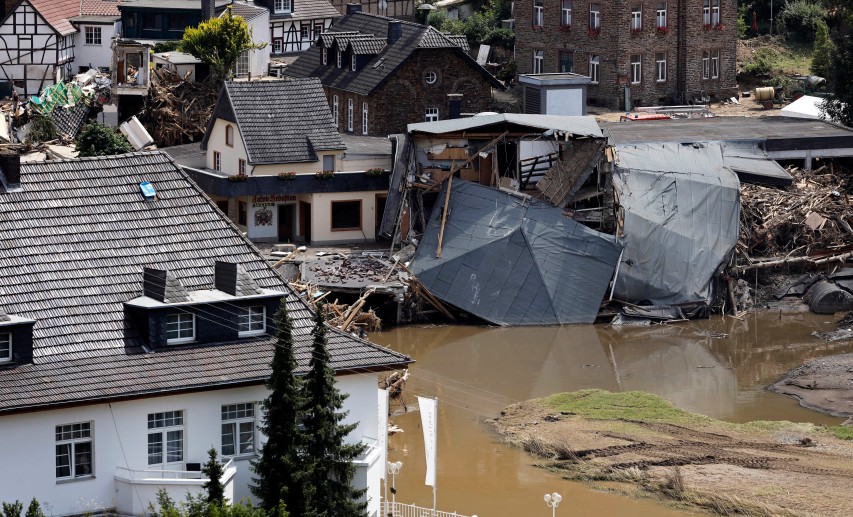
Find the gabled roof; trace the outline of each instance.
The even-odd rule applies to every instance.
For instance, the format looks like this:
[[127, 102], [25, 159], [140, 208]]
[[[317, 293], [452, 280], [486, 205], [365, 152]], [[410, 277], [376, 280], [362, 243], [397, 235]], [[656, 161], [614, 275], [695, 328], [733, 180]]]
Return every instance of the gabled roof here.
[[265, 6], [270, 12], [270, 18], [273, 20], [280, 20], [284, 19], [295, 20], [311, 20], [336, 19], [340, 17], [340, 13], [335, 8], [328, 0], [293, 0], [293, 8], [291, 12], [286, 14], [274, 12], [273, 0], [255, 0], [255, 4]]
[[245, 145], [249, 164], [278, 164], [317, 161], [316, 151], [342, 150], [346, 148], [333, 122], [331, 111], [318, 78], [267, 81], [234, 81], [225, 83], [201, 145], [206, 150], [215, 119], [219, 118], [236, 123]]
[[120, 16], [120, 13], [118, 9], [119, 0], [83, 0], [77, 3], [80, 5], [80, 15], [96, 16], [109, 16], [111, 17]]
[[49, 25], [61, 35], [65, 35], [77, 32], [77, 30], [69, 21], [69, 19], [80, 14], [80, 0], [25, 0], [30, 3]]
[[[250, 21], [268, 12], [268, 10], [262, 7], [239, 2], [235, 2], [229, 5], [231, 6], [233, 15], [242, 17], [245, 21]], [[220, 17], [224, 13], [228, 6], [224, 6], [224, 7], [216, 11], [221, 11], [219, 15]]]
[[[328, 31], [320, 36], [312, 47], [304, 52], [295, 62], [285, 69], [284, 73], [292, 77], [319, 77], [325, 86], [369, 96], [381, 84], [395, 73], [397, 69], [419, 49], [447, 49], [463, 57], [471, 65], [471, 73], [480, 73], [496, 87], [504, 88], [500, 82], [467, 53], [467, 41], [463, 44], [464, 38], [452, 37], [438, 31], [432, 27], [367, 13], [360, 12], [343, 17]], [[364, 43], [377, 51], [369, 62], [354, 73], [347, 68], [337, 68], [330, 57], [328, 65], [323, 65], [321, 47], [347, 49], [350, 42], [359, 49], [358, 53], [365, 53], [363, 47], [357, 47], [355, 41], [387, 40], [389, 23], [400, 23], [401, 35], [393, 44], [386, 44], [380, 49], [373, 43]]]
[[[0, 194], [0, 307], [9, 314], [35, 320], [33, 364], [0, 367], [0, 413], [46, 406], [105, 400], [179, 390], [258, 383], [267, 377], [275, 339], [266, 336], [235, 342], [147, 351], [139, 331], [125, 319], [123, 303], [142, 295], [144, 266], [169, 271], [189, 292], [212, 288], [214, 260], [236, 263], [260, 288], [288, 293], [287, 304], [294, 322], [297, 360], [304, 372], [310, 355], [312, 314], [244, 236], [164, 153], [155, 152], [86, 159], [21, 164], [21, 189]], [[408, 357], [330, 329], [329, 344], [333, 368], [340, 372], [393, 367], [410, 361]], [[145, 201], [139, 189], [142, 181], [149, 181], [157, 191], [157, 200]]]

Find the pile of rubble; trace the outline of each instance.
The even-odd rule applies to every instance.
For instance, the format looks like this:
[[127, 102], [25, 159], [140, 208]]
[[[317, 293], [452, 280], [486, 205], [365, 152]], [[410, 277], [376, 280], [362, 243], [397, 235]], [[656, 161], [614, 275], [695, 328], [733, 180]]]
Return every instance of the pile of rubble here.
[[322, 307], [329, 324], [344, 331], [356, 331], [356, 333], [381, 331], [382, 322], [372, 309], [364, 310], [367, 298], [375, 291], [370, 289], [364, 292], [360, 298], [350, 305], [339, 303], [338, 298], [331, 302], [326, 299], [333, 291], [322, 291], [315, 285], [294, 282], [289, 284], [315, 311]]
[[219, 92], [215, 86], [208, 83], [189, 80], [188, 75], [183, 77], [174, 71], [167, 68], [161, 68], [150, 71], [154, 79], [143, 109], [138, 118], [160, 147], [174, 146], [199, 141], [205, 133], [207, 122], [213, 112]]

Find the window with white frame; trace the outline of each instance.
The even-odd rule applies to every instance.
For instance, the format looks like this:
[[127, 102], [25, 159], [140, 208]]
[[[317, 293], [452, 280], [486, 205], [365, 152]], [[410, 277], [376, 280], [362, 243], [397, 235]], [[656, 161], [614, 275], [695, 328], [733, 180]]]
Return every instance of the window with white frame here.
[[439, 108], [426, 108], [425, 119], [426, 123], [427, 122], [439, 121]]
[[355, 72], [357, 69], [357, 57], [355, 53], [353, 53], [351, 60], [351, 71]]
[[343, 52], [340, 50], [338, 50], [337, 53], [337, 64], [336, 62], [337, 68], [342, 68]]
[[562, 73], [572, 73], [574, 69], [573, 64], [573, 51], [559, 51], [558, 56], [558, 71]]
[[703, 23], [706, 27], [711, 24], [711, 0], [703, 0]]
[[353, 99], [347, 99], [347, 131], [353, 131], [354, 120], [354, 104]]
[[715, 79], [719, 77], [720, 63], [720, 50], [711, 50], [711, 61], [710, 65], [711, 69], [711, 78]]
[[167, 344], [175, 344], [193, 341], [195, 338], [195, 315], [188, 313], [179, 313], [177, 314], [171, 314], [167, 316], [166, 334], [167, 338]]
[[436, 83], [438, 78], [438, 76], [436, 72], [431, 70], [426, 72], [424, 76], [424, 80], [428, 85], [432, 85]]
[[544, 25], [544, 0], [533, 0], [533, 26], [540, 27]]
[[599, 55], [591, 55], [589, 61], [589, 75], [592, 84], [599, 84]]
[[248, 49], [241, 52], [238, 57], [236, 65], [235, 75], [238, 77], [244, 77], [249, 75], [249, 51]]
[[292, 11], [292, 0], [274, 0], [274, 13], [288, 13]]
[[98, 26], [85, 26], [84, 29], [85, 45], [102, 45], [102, 27]]
[[591, 3], [589, 6], [589, 29], [596, 30], [600, 28], [601, 19], [600, 12], [600, 4], [596, 3]]
[[238, 174], [243, 175], [247, 174], [246, 173], [246, 161], [243, 159], [238, 159]]
[[720, 24], [720, 0], [711, 0], [711, 24], [716, 25]]
[[656, 13], [656, 27], [661, 28], [667, 27], [667, 6], [666, 2], [661, 2], [657, 4]]
[[335, 126], [338, 127], [339, 123], [339, 102], [338, 95], [333, 95], [332, 109], [333, 121]]
[[213, 169], [216, 171], [221, 171], [221, 153], [217, 151], [213, 151]]
[[182, 410], [148, 414], [147, 455], [147, 465], [158, 465], [182, 463], [184, 458], [184, 422]]
[[642, 29], [642, 8], [640, 4], [635, 4], [631, 6], [631, 14], [630, 29], [634, 31], [638, 31]]
[[641, 82], [642, 76], [642, 70], [641, 55], [638, 54], [630, 56], [630, 82], [633, 84], [637, 84]]
[[362, 131], [363, 135], [368, 135], [368, 105], [365, 101], [362, 104]]
[[561, 0], [561, 25], [564, 27], [571, 27], [572, 23], [572, 0]]
[[12, 360], [12, 337], [11, 333], [0, 333], [0, 363], [9, 362]]
[[305, 40], [310, 38], [310, 24], [302, 24], [300, 27], [300, 38], [301, 40]]
[[708, 51], [703, 51], [702, 56], [702, 79], [709, 79], [710, 75], [710, 56]]
[[656, 82], [665, 82], [667, 77], [666, 72], [666, 53], [656, 53], [655, 59], [656, 67]]
[[273, 41], [273, 53], [276, 54], [281, 54], [282, 52], [282, 38], [274, 38]]
[[221, 406], [221, 455], [226, 456], [248, 455], [256, 452], [256, 442], [255, 403], [240, 403]]
[[543, 73], [544, 55], [544, 50], [534, 50], [533, 57], [533, 74], [539, 74]]
[[266, 308], [263, 306], [250, 306], [242, 309], [238, 317], [238, 335], [242, 337], [247, 336], [263, 334], [266, 329]]
[[59, 425], [55, 426], [56, 452], [56, 479], [70, 479], [93, 476], [93, 447], [92, 426], [91, 422]]

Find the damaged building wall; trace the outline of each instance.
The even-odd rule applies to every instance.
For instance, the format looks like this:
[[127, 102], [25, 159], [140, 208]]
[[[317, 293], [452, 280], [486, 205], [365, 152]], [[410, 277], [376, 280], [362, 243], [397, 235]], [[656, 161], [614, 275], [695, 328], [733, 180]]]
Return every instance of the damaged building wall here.
[[614, 299], [632, 303], [648, 301], [654, 304], [708, 303], [712, 296], [711, 280], [737, 244], [739, 230], [740, 186], [737, 175], [725, 165], [722, 143], [687, 144], [669, 143], [657, 143], [616, 146], [617, 159], [613, 179], [615, 193], [620, 209], [620, 240], [625, 246], [614, 288]]

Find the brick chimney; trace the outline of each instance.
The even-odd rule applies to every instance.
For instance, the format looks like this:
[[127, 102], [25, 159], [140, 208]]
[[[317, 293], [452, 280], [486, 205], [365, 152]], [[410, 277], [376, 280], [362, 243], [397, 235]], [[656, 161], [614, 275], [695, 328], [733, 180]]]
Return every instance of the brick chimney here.
[[4, 151], [0, 153], [0, 171], [7, 186], [12, 187], [16, 187], [20, 185], [20, 156], [17, 152]]
[[387, 43], [389, 46], [392, 45], [398, 41], [402, 35], [402, 22], [399, 20], [388, 20], [387, 39]]
[[201, 0], [201, 21], [205, 21], [211, 19], [215, 17], [215, 0]]
[[360, 3], [350, 3], [346, 4], [346, 15], [350, 15], [356, 13], [362, 12], [362, 7]]

